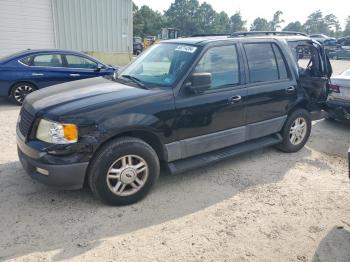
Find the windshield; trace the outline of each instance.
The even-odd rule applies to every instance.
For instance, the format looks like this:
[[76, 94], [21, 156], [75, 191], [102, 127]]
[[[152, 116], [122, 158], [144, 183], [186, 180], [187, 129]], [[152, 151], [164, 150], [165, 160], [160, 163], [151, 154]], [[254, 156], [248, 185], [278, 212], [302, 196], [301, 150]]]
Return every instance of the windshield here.
[[192, 63], [195, 56], [198, 51], [196, 46], [180, 44], [161, 43], [163, 44], [156, 44], [152, 46], [131, 64], [118, 73], [118, 78], [126, 78], [125, 77], [136, 79], [144, 84], [148, 86], [152, 85], [161, 86], [172, 86], [186, 71]]

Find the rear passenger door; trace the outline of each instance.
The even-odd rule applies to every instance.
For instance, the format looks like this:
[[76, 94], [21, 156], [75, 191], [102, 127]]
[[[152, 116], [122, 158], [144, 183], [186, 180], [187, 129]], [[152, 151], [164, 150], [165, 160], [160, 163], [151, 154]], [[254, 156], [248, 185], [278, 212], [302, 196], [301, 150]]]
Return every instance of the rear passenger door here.
[[257, 42], [253, 43], [247, 43], [243, 44], [247, 63], [246, 67], [248, 82], [247, 89], [248, 95], [246, 116], [247, 120], [247, 124], [250, 124], [251, 130], [250, 139], [271, 134], [280, 131], [286, 118], [289, 106], [297, 99], [297, 95], [296, 91], [297, 83], [292, 77], [284, 56], [277, 44], [273, 42]]
[[23, 80], [29, 80], [32, 82], [34, 82], [37, 87], [40, 88], [62, 83], [70, 80], [69, 79], [66, 73], [66, 69], [64, 68], [63, 61], [61, 54], [57, 53], [51, 53], [47, 54], [40, 54], [32, 56], [26, 57], [19, 62], [29, 67], [23, 72]]

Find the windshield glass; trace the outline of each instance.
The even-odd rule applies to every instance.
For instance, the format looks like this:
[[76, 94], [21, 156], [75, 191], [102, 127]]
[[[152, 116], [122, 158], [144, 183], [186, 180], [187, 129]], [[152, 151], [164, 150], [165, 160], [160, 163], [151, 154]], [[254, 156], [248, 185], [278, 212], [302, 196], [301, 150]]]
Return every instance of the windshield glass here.
[[198, 48], [194, 46], [181, 44], [164, 43], [162, 44], [156, 44], [152, 46], [131, 64], [118, 73], [118, 78], [124, 78], [126, 77], [136, 79], [146, 85], [167, 86], [172, 86], [188, 69], [198, 51]]

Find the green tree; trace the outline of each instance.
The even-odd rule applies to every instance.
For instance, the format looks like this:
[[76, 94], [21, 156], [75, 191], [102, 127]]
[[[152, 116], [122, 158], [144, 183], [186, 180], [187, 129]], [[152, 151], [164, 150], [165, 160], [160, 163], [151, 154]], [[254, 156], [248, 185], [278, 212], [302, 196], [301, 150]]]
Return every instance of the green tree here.
[[298, 21], [294, 22], [292, 22], [287, 25], [287, 26], [283, 28], [283, 31], [288, 31], [303, 32], [304, 30], [302, 24]]
[[317, 33], [329, 34], [329, 28], [323, 17], [322, 11], [318, 10], [309, 15], [306, 21], [303, 26], [305, 30], [308, 34]]
[[273, 31], [279, 30], [281, 28], [280, 24], [284, 22], [284, 21], [285, 20], [281, 19], [281, 15], [284, 13], [281, 11], [277, 11], [273, 16], [273, 18], [269, 23], [270, 30]]
[[215, 29], [215, 25], [214, 22], [217, 15], [217, 14], [212, 7], [212, 6], [204, 2], [204, 3], [200, 5], [195, 15], [197, 27], [197, 32], [195, 33], [203, 34], [207, 33], [209, 34], [216, 33]]
[[134, 36], [143, 36], [143, 28], [144, 26], [143, 19], [139, 11], [139, 9], [134, 3], [133, 5], [133, 30]]
[[230, 31], [233, 33], [239, 31], [247, 31], [247, 28], [245, 27], [246, 23], [245, 19], [244, 21], [243, 19], [240, 13], [241, 12], [237, 12], [232, 16], [230, 18]]
[[197, 14], [199, 8], [199, 4], [197, 0], [175, 0], [171, 5], [168, 10], [165, 11], [165, 15], [167, 20], [167, 26], [172, 27], [179, 29], [181, 35], [187, 36], [198, 33]]
[[266, 31], [270, 30], [270, 25], [268, 21], [264, 18], [261, 18], [259, 17], [255, 19], [251, 25], [250, 30], [253, 31]]
[[345, 29], [343, 33], [344, 36], [350, 36], [350, 17], [349, 15], [346, 21], [346, 24]]
[[333, 14], [329, 14], [325, 16], [324, 19], [325, 22], [328, 27], [328, 29], [330, 36], [337, 37], [338, 37], [342, 34], [341, 29], [341, 27], [338, 18]]
[[144, 37], [149, 35], [153, 36], [157, 36], [160, 32], [161, 28], [164, 26], [165, 22], [164, 18], [161, 13], [158, 12], [153, 10], [149, 7], [145, 5], [143, 6], [139, 9], [134, 5], [133, 11], [134, 13], [134, 35]]
[[217, 13], [213, 22], [213, 33], [221, 34], [228, 34], [230, 31], [230, 19], [226, 12], [220, 12], [218, 15]]

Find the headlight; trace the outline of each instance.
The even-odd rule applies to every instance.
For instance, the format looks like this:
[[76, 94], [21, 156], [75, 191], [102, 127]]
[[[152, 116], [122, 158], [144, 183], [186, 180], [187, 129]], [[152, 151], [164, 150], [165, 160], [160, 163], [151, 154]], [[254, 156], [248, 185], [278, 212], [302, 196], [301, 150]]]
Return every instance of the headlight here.
[[46, 120], [45, 119], [41, 119], [37, 129], [36, 136], [37, 139], [50, 143], [57, 144], [67, 144], [74, 143], [78, 141], [78, 130], [76, 125], [72, 124], [64, 124]]

